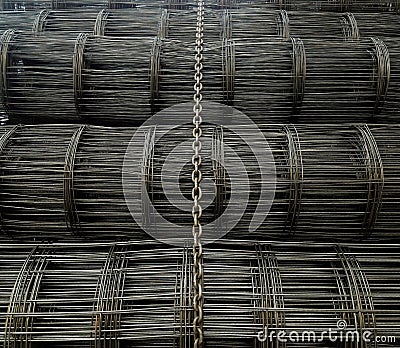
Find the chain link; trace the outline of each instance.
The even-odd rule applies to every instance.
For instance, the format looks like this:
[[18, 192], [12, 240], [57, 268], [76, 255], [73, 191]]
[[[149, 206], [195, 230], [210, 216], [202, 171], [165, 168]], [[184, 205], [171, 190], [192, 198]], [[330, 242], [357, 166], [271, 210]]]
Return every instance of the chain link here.
[[193, 303], [194, 315], [193, 325], [194, 343], [194, 348], [203, 348], [203, 307], [204, 303], [203, 286], [204, 282], [203, 267], [203, 251], [201, 242], [202, 228], [200, 221], [202, 214], [202, 208], [200, 204], [202, 193], [200, 186], [202, 175], [200, 168], [202, 160], [201, 155], [201, 143], [200, 138], [202, 134], [201, 126], [202, 122], [201, 114], [202, 112], [202, 94], [203, 45], [204, 23], [204, 0], [198, 0], [196, 36], [196, 61], [194, 66], [195, 70], [194, 81], [195, 79], [194, 90], [194, 104], [193, 111], [194, 115], [193, 120], [193, 142], [192, 146], [193, 150], [192, 163], [194, 168], [192, 174], [192, 179], [194, 186], [192, 190], [193, 206], [192, 210], [193, 222], [193, 271], [194, 275], [193, 279], [194, 293]]

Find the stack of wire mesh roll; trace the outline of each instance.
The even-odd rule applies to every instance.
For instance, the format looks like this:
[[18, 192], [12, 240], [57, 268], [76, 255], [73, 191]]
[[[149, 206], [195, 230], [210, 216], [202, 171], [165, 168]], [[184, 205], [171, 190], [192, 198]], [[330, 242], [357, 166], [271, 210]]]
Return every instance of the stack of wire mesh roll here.
[[[203, 190], [209, 197], [209, 205], [204, 204], [204, 221], [210, 224], [220, 214], [225, 215], [220, 225], [214, 227], [222, 230], [231, 219], [240, 218], [229, 236], [246, 239], [254, 215], [264, 214], [257, 229], [250, 236], [261, 240], [293, 238], [299, 240], [395, 240], [400, 219], [400, 210], [397, 203], [400, 192], [399, 158], [400, 130], [397, 126], [355, 124], [312, 126], [278, 125], [260, 126], [270, 148], [271, 157], [262, 157], [262, 164], [256, 154], [264, 150], [252, 128], [243, 124], [241, 137], [228, 130], [222, 130], [223, 145], [214, 139], [219, 136], [213, 127], [204, 129], [204, 176], [211, 179], [204, 184]], [[181, 160], [188, 154], [180, 147], [181, 139], [191, 129], [186, 126], [179, 127], [165, 135], [165, 127], [139, 129], [129, 128], [108, 128], [74, 125], [2, 127], [0, 164], [2, 171], [2, 180], [0, 184], [0, 203], [3, 237], [8, 236], [18, 239], [100, 239], [126, 238], [141, 239], [146, 236], [131, 214], [131, 202], [125, 190], [137, 192], [136, 201], [144, 199], [141, 190], [145, 189], [155, 210], [170, 222], [189, 227], [191, 220], [176, 203], [173, 192], [189, 196], [191, 191], [190, 166]], [[216, 152], [224, 157], [225, 173], [216, 173], [214, 168]], [[263, 190], [275, 191], [275, 195], [268, 199], [263, 196]], [[252, 193], [246, 201], [228, 202], [238, 196], [243, 201], [248, 192]], [[134, 181], [131, 187], [124, 182], [124, 173]], [[145, 214], [145, 207], [133, 205], [138, 214]], [[224, 190], [215, 192], [217, 182], [223, 185]], [[245, 168], [245, 175], [238, 171], [241, 165]], [[147, 136], [152, 130], [154, 137]]]
[[[398, 314], [399, 251], [396, 246], [305, 244], [251, 244], [243, 242], [239, 244], [220, 244], [209, 247], [204, 255], [205, 284], [204, 331], [209, 346], [216, 347], [259, 347], [265, 344], [281, 347], [330, 347], [333, 342], [345, 345], [351, 345], [351, 337], [367, 337], [364, 347], [373, 347], [373, 340], [380, 340], [379, 347], [394, 347], [393, 342], [399, 338], [400, 324]], [[77, 244], [73, 246], [51, 245], [28, 246], [2, 245], [0, 261], [2, 284], [0, 291], [0, 303], [2, 314], [0, 321], [0, 339], [7, 348], [17, 342], [23, 342], [34, 347], [45, 346], [51, 343], [52, 347], [85, 347], [121, 345], [125, 347], [192, 347], [192, 304], [191, 249], [174, 247], [165, 247], [147, 242], [109, 245]], [[300, 343], [302, 332], [306, 332], [310, 340]], [[283, 346], [281, 338], [288, 339]]]
[[[400, 340], [400, 259], [398, 231], [400, 226], [400, 97], [399, 0], [366, 0], [209, 0], [205, 1], [202, 84], [203, 114], [201, 150], [204, 295], [204, 348], [298, 348], [302, 347], [395, 348]], [[193, 95], [197, 6], [194, 0], [0, 0], [0, 115], [9, 118], [0, 128], [0, 344], [3, 348], [136, 347], [193, 348], [194, 292], [192, 190]]]

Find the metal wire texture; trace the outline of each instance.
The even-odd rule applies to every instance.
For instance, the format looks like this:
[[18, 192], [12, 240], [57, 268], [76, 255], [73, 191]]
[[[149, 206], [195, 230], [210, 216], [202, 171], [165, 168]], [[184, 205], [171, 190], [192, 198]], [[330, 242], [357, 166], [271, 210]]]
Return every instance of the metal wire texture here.
[[[255, 155], [263, 147], [252, 134], [252, 128], [240, 127], [247, 137], [246, 142], [236, 134], [223, 128], [216, 133], [214, 127], [204, 127], [205, 140], [202, 176], [208, 180], [204, 185], [203, 192], [211, 195], [203, 208], [203, 220], [206, 225], [223, 216], [220, 224], [213, 227], [221, 231], [227, 227], [225, 223], [239, 216], [238, 223], [228, 235], [233, 238], [316, 240], [398, 240], [397, 227], [400, 222], [400, 211], [397, 203], [400, 187], [397, 164], [400, 156], [398, 149], [400, 132], [397, 126], [355, 124], [355, 125], [290, 126], [266, 125], [261, 127], [271, 150], [273, 163], [263, 163], [264, 167], [275, 168], [275, 174], [265, 177]], [[28, 126], [3, 127], [0, 163], [1, 175], [0, 206], [3, 236], [26, 240], [39, 239], [78, 239], [95, 238], [102, 240], [121, 238], [143, 239], [145, 235], [131, 214], [124, 193], [122, 178], [124, 159], [131, 139], [135, 132], [134, 128], [106, 128], [74, 125], [52, 126]], [[175, 147], [181, 143], [190, 128], [182, 126], [156, 140], [143, 128], [132, 141], [135, 151], [146, 155], [136, 163], [126, 164], [139, 180], [138, 188], [146, 191], [155, 210], [177, 226], [190, 226], [192, 216], [183, 214], [183, 208], [174, 204], [183, 197], [190, 197], [191, 186], [189, 158], [180, 156]], [[260, 201], [261, 190], [273, 190], [270, 212], [263, 217], [257, 230], [249, 235], [249, 227], [259, 209], [267, 211], [267, 201]], [[233, 149], [247, 172], [238, 177], [235, 157], [227, 148]], [[231, 197], [242, 193], [235, 207], [228, 210]], [[223, 158], [224, 166], [216, 170], [216, 158]], [[164, 134], [161, 126], [153, 130], [154, 134]], [[141, 214], [147, 216], [145, 207]]]
[[[13, 347], [22, 343], [37, 347], [50, 344], [54, 347], [190, 347], [193, 312], [190, 301], [192, 292], [191, 265], [189, 249], [169, 248], [149, 243], [129, 243], [112, 245], [78, 244], [72, 247], [64, 245], [1, 245], [0, 267], [2, 276], [0, 286], [0, 339], [5, 347]], [[346, 332], [355, 332], [360, 337], [368, 330], [370, 338], [399, 339], [398, 297], [399, 267], [398, 246], [310, 244], [253, 244], [243, 241], [239, 244], [221, 244], [207, 248], [204, 255], [205, 273], [205, 312], [204, 335], [206, 344], [213, 347], [264, 347], [271, 344], [277, 347], [325, 347], [333, 345], [326, 334], [319, 343], [322, 331], [335, 330], [338, 343], [351, 347], [375, 347], [373, 342], [344, 341]], [[286, 333], [286, 339], [291, 331], [297, 332], [300, 338], [304, 331], [315, 333], [315, 341], [279, 341], [276, 336], [280, 330]], [[380, 343], [378, 347], [393, 347], [393, 343]], [[338, 329], [339, 323], [346, 323], [346, 328]], [[264, 337], [266, 342], [259, 341]]]

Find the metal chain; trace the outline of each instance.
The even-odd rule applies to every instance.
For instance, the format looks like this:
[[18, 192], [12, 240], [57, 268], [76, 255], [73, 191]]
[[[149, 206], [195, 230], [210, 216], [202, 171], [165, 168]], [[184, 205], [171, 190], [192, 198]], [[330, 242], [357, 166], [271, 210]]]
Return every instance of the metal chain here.
[[192, 191], [193, 205], [192, 211], [193, 221], [193, 228], [192, 232], [194, 241], [193, 246], [193, 276], [194, 296], [193, 300], [194, 318], [193, 322], [194, 348], [203, 348], [203, 306], [204, 302], [203, 289], [204, 280], [203, 269], [203, 251], [201, 242], [202, 228], [200, 221], [202, 214], [202, 209], [199, 202], [202, 196], [200, 185], [202, 178], [202, 174], [200, 168], [202, 160], [200, 153], [201, 149], [201, 143], [200, 138], [202, 134], [201, 126], [202, 120], [201, 116], [202, 110], [202, 90], [203, 48], [204, 20], [204, 0], [198, 0], [196, 36], [196, 62], [194, 66], [195, 70], [194, 99], [195, 103], [193, 109], [194, 114], [193, 121], [194, 128], [193, 133], [194, 140], [192, 145], [194, 153], [192, 159], [192, 163], [194, 167], [192, 174], [192, 179], [194, 186]]

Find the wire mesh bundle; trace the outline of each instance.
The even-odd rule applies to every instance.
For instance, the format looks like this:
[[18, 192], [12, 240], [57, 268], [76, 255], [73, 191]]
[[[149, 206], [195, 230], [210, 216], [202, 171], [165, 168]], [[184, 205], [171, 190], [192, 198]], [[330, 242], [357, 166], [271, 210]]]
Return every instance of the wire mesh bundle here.
[[71, 36], [76, 35], [82, 32], [92, 32], [95, 25], [97, 13], [97, 9], [83, 9], [85, 10], [77, 9], [72, 12], [68, 10], [61, 10], [57, 11], [44, 9], [38, 14], [33, 23], [32, 29], [34, 36], [49, 33], [47, 32], [66, 33], [71, 34]]
[[279, 39], [264, 42], [244, 40], [238, 40], [233, 42], [233, 49], [231, 53], [226, 55], [223, 60], [226, 66], [234, 66], [225, 74], [231, 81], [230, 85], [234, 87], [230, 95], [232, 99], [227, 101], [236, 108], [260, 123], [265, 122], [278, 122], [287, 120], [293, 109], [297, 107], [295, 85], [298, 80], [300, 88], [304, 82], [301, 81], [305, 78], [304, 64], [299, 65], [299, 72], [292, 71], [293, 67], [293, 62], [297, 56], [301, 58], [301, 54], [292, 56], [291, 53], [295, 46], [290, 43], [281, 42]]
[[222, 35], [224, 39], [246, 39], [250, 40], [255, 38], [260, 39], [266, 39], [272, 37], [276, 37], [278, 29], [278, 24], [276, 18], [276, 12], [260, 6], [261, 7], [250, 7], [227, 10], [222, 13]]
[[128, 38], [130, 39], [89, 37], [84, 44], [81, 77], [81, 85], [79, 92], [79, 114], [92, 123], [125, 125], [141, 123], [151, 115], [153, 99], [152, 93], [157, 93], [158, 74], [157, 55], [158, 39], [150, 38]]
[[[280, 347], [326, 347], [335, 342], [352, 346], [374, 347], [373, 343], [365, 341], [361, 338], [390, 340], [392, 345], [399, 336], [397, 289], [399, 278], [398, 250], [393, 247], [312, 245], [293, 244], [289, 245], [272, 244], [252, 245], [243, 241], [240, 245], [223, 245], [206, 249], [204, 256], [205, 286], [204, 333], [206, 343], [213, 347], [260, 347], [268, 343]], [[1, 279], [3, 292], [1, 307], [1, 337], [5, 347], [10, 347], [16, 342], [38, 346], [51, 342], [54, 347], [85, 347], [122, 345], [126, 347], [190, 347], [193, 314], [191, 300], [192, 293], [191, 256], [189, 249], [161, 248], [147, 243], [141, 245], [133, 243], [113, 245], [77, 245], [73, 248], [55, 245], [39, 246], [29, 250], [28, 246], [2, 246], [0, 266], [6, 276]], [[287, 338], [286, 344], [277, 338], [280, 331], [280, 338]], [[322, 331], [333, 331], [329, 337]], [[27, 251], [24, 259], [21, 250]]]
[[[261, 127], [271, 148], [275, 164], [276, 176], [275, 194], [267, 216], [253, 236], [259, 240], [272, 237], [306, 240], [310, 239], [343, 240], [350, 238], [363, 239], [367, 238], [393, 240], [397, 239], [397, 227], [399, 223], [399, 212], [395, 205], [398, 195], [398, 174], [395, 174], [398, 159], [395, 153], [398, 145], [399, 128], [387, 126], [367, 126], [362, 124], [341, 126], [324, 125], [320, 126], [284, 126], [279, 130], [266, 126]], [[224, 147], [232, 146], [236, 142], [236, 151], [247, 169], [249, 178], [254, 178], [248, 205], [239, 223], [229, 236], [239, 238], [243, 231], [249, 229], [257, 211], [257, 205], [262, 203], [260, 198], [263, 188], [255, 184], [264, 182], [264, 190], [274, 189], [267, 177], [263, 179], [260, 165], [255, 160], [247, 144], [239, 143], [236, 136], [224, 131]], [[248, 178], [243, 177], [233, 186], [227, 179], [225, 185], [233, 192], [245, 187]], [[251, 149], [256, 150], [260, 144], [256, 145], [250, 139]], [[229, 157], [225, 154], [225, 162], [229, 164]], [[226, 207], [229, 201], [225, 200], [222, 207]], [[385, 143], [385, 138], [391, 140]]]
[[[337, 116], [337, 119], [346, 120], [351, 116], [352, 120], [361, 120], [368, 115], [373, 116], [381, 112], [387, 92], [390, 73], [390, 62], [375, 58], [380, 55], [378, 48], [386, 49], [384, 42], [377, 38], [356, 44], [352, 42], [344, 43], [333, 43], [320, 40], [305, 42], [307, 66], [306, 79], [302, 103], [299, 113], [304, 116], [310, 115], [322, 120], [328, 114]], [[386, 54], [389, 60], [387, 49]]]
[[[10, 127], [3, 137], [2, 170], [4, 189], [1, 197], [2, 205], [2, 231], [10, 236], [24, 239], [28, 238], [53, 239], [89, 238], [114, 239], [124, 236], [139, 239], [144, 235], [135, 224], [125, 201], [122, 183], [122, 169], [126, 149], [135, 129], [122, 130], [105, 128], [66, 125], [53, 127], [49, 126], [24, 127], [22, 126]], [[104, 234], [97, 235], [99, 226]], [[143, 148], [144, 141], [138, 145], [139, 150]]]
[[76, 103], [77, 96], [74, 92], [74, 70], [73, 61], [74, 49], [77, 44], [75, 38], [54, 34], [36, 38], [25, 34], [17, 34], [12, 31], [6, 31], [2, 37], [2, 69], [3, 79], [2, 100], [11, 122], [18, 122], [19, 118], [29, 121], [52, 120], [56, 122], [62, 120], [77, 120]]
[[397, 54], [397, 46], [393, 46], [390, 51], [384, 41], [378, 38], [371, 38], [358, 43], [352, 42], [337, 42], [317, 40], [304, 41], [298, 38], [291, 38], [291, 42], [282, 43], [278, 40], [261, 43], [236, 40], [234, 44], [234, 72], [231, 78], [233, 87], [232, 105], [258, 121], [261, 115], [268, 113], [268, 121], [284, 121], [289, 113], [298, 117], [299, 121], [305, 120], [319, 122], [328, 120], [323, 115], [334, 116], [337, 121], [349, 121], [350, 114], [353, 121], [370, 119], [381, 113], [385, 115], [385, 121], [395, 121], [398, 113], [396, 107], [398, 107], [394, 96], [397, 92], [396, 86], [389, 84], [392, 68], [396, 69], [397, 60], [390, 60], [390, 52]]
[[26, 1], [18, 0], [0, 0], [0, 10], [19, 10], [42, 9], [46, 8], [49, 9], [71, 9], [81, 7], [107, 7], [116, 9], [123, 8], [132, 8], [136, 6], [136, 0], [30, 0]]
[[[235, 238], [319, 240], [398, 240], [397, 229], [400, 223], [400, 212], [397, 202], [400, 186], [398, 168], [399, 127], [355, 125], [335, 126], [262, 126], [263, 132], [271, 150], [266, 149], [251, 127], [240, 124], [241, 135], [223, 129], [216, 133], [214, 127], [204, 129], [204, 158], [203, 175], [205, 238], [233, 229], [228, 236]], [[133, 138], [136, 129], [124, 128], [111, 130], [106, 127], [70, 126], [32, 126], [6, 127], [2, 138], [0, 201], [3, 233], [19, 239], [42, 239], [97, 238], [101, 240], [120, 238], [143, 238], [144, 234], [138, 226], [152, 226], [161, 233], [170, 233], [169, 226], [191, 226], [190, 209], [191, 176], [190, 157], [180, 145], [190, 134], [190, 125], [179, 127], [164, 134], [165, 127], [159, 126], [152, 130], [145, 127]], [[127, 185], [123, 176], [127, 172], [131, 173], [136, 185]], [[166, 226], [156, 221], [156, 213], [169, 221]], [[262, 151], [271, 151], [271, 157], [258, 157]], [[277, 171], [265, 176], [265, 168]], [[259, 222], [251, 234], [254, 219]], [[270, 199], [262, 195], [268, 191], [271, 195]], [[134, 193], [134, 197], [125, 195], [127, 191]], [[205, 108], [209, 115], [214, 111]], [[238, 221], [230, 227], [229, 222]]]
[[100, 36], [134, 37], [153, 37], [159, 34], [160, 27], [166, 20], [167, 10], [162, 11], [156, 7], [138, 7], [131, 10], [116, 11], [118, 10], [102, 10], [98, 13], [95, 25], [94, 34]]
[[[137, 124], [151, 115], [152, 98], [151, 91], [156, 94], [158, 79], [157, 52], [154, 51], [158, 41], [151, 38], [137, 38], [133, 39], [89, 37], [85, 34], [80, 34], [73, 40], [69, 35], [61, 36], [54, 34], [34, 38], [10, 33], [3, 40], [3, 67], [6, 78], [3, 82], [4, 88], [2, 89], [3, 103], [12, 122], [17, 122], [19, 118], [33, 122], [44, 121], [50, 122], [67, 121], [75, 121], [83, 117], [89, 119], [91, 123]], [[153, 58], [154, 64], [149, 64]]]
[[329, 12], [321, 12], [315, 13], [304, 11], [294, 11], [286, 12], [285, 10], [281, 10], [276, 15], [276, 19], [278, 27], [278, 35], [284, 39], [288, 40], [291, 37], [300, 37], [303, 39], [319, 39], [327, 41], [332, 41], [334, 40], [341, 41], [348, 40], [346, 41], [358, 40], [357, 31], [357, 22], [354, 26], [354, 15], [350, 13], [340, 14]]

